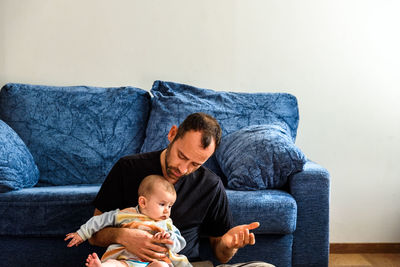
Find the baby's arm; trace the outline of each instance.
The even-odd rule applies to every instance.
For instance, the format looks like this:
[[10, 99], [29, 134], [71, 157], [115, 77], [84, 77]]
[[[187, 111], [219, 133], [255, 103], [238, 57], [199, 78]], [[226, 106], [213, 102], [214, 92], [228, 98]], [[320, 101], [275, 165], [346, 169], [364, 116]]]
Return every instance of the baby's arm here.
[[67, 246], [70, 247], [74, 245], [78, 245], [88, 239], [92, 237], [93, 234], [104, 228], [108, 226], [113, 226], [115, 223], [115, 217], [118, 211], [117, 209], [112, 211], [106, 212], [96, 216], [94, 216], [85, 223], [80, 228], [77, 232], [68, 234], [64, 240], [72, 239]]
[[177, 253], [183, 249], [186, 245], [186, 242], [184, 238], [181, 234], [179, 230], [174, 226], [172, 232], [170, 232], [170, 237], [169, 239], [173, 241], [173, 245], [167, 245], [168, 248], [172, 251], [176, 253]]

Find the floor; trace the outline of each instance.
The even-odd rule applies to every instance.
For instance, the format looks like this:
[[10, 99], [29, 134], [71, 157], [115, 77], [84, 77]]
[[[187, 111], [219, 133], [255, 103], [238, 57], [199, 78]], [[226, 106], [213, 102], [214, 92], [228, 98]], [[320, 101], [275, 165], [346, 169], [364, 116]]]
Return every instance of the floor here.
[[373, 253], [369, 254], [330, 254], [329, 263], [329, 267], [400, 267], [400, 253], [394, 254], [386, 254]]

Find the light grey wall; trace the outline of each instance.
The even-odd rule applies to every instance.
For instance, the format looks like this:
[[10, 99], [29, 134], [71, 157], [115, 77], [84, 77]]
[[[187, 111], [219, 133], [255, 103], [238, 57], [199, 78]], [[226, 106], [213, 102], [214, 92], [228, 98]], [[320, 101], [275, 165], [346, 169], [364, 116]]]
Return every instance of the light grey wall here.
[[339, 0], [335, 1], [317, 0], [290, 1], [286, 0], [195, 0], [145, 0], [0, 0], [0, 85], [11, 82], [57, 85], [135, 86], [150, 90], [153, 80], [160, 79], [181, 82], [218, 90], [278, 92], [290, 92], [298, 97], [301, 117], [297, 143], [310, 158], [326, 167], [332, 175], [331, 214], [331, 242], [400, 242], [400, 210], [398, 206], [400, 199], [400, 166], [397, 161], [400, 148], [400, 36], [399, 0]]

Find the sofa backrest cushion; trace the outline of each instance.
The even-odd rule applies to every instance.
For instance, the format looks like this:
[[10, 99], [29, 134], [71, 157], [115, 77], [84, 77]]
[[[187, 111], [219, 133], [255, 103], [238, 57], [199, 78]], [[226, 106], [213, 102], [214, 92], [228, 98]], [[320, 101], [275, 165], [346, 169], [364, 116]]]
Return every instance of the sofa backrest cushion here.
[[0, 193], [34, 186], [38, 182], [39, 176], [39, 171], [29, 150], [17, 134], [4, 122], [0, 119]]
[[143, 142], [150, 106], [150, 96], [147, 91], [133, 87], [105, 88], [80, 86], [66, 87], [45, 86], [21, 84], [6, 84], [0, 92], [0, 117], [17, 132], [28, 147], [32, 154], [41, 174], [39, 184], [60, 185], [101, 183], [115, 162], [122, 156], [138, 152]]
[[216, 153], [216, 157], [221, 168], [227, 178], [227, 187], [236, 190], [256, 190], [276, 188], [280, 188], [285, 185], [289, 176], [302, 170], [307, 158], [300, 149], [296, 147], [292, 139], [282, 127], [278, 125], [263, 124], [245, 127], [222, 138], [221, 144]]
[[[250, 125], [271, 124], [279, 125], [287, 131], [294, 141], [296, 137], [299, 118], [297, 103], [297, 99], [292, 95], [284, 93], [242, 93], [218, 91], [207, 89], [198, 88], [193, 86], [171, 82], [159, 81], [155, 81], [151, 90], [153, 95], [151, 112], [146, 132], [146, 137], [141, 151], [146, 152], [165, 148], [168, 144], [167, 135], [172, 125], [178, 125], [190, 114], [196, 112], [205, 112], [215, 117], [220, 124], [223, 132], [223, 136]], [[214, 155], [208, 161], [205, 165], [219, 175], [223, 176]]]

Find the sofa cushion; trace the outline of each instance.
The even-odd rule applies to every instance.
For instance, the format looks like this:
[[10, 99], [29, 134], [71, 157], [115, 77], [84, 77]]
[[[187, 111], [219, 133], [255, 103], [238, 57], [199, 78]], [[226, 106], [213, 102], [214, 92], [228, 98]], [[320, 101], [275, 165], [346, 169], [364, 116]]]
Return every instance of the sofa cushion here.
[[285, 129], [278, 125], [253, 125], [241, 129], [222, 138], [221, 144], [216, 153], [216, 157], [221, 168], [227, 178], [227, 184], [228, 188], [240, 190], [255, 190], [271, 188], [279, 188], [285, 185], [289, 176], [299, 171], [301, 171], [306, 161], [306, 157], [299, 148], [295, 146], [290, 136]]
[[253, 222], [261, 222], [260, 226], [251, 232], [262, 234], [289, 234], [294, 232], [296, 228], [297, 206], [295, 199], [288, 193], [282, 190], [272, 189], [267, 190], [249, 191], [244, 191], [226, 190], [230, 208], [232, 212], [234, 223], [236, 225], [247, 224]]
[[28, 147], [33, 156], [41, 174], [39, 183], [49, 185], [89, 184], [102, 182], [113, 165], [121, 156], [138, 152], [143, 142], [150, 105], [150, 94], [143, 90], [131, 87], [111, 88], [88, 87], [84, 86], [66, 87], [43, 86], [22, 84], [6, 84], [0, 92], [0, 117], [16, 131]]
[[[290, 94], [280, 93], [240, 93], [217, 91], [171, 82], [159, 81], [155, 81], [151, 90], [153, 95], [151, 112], [146, 132], [146, 137], [141, 151], [145, 152], [157, 150], [165, 148], [168, 144], [167, 135], [172, 125], [178, 125], [190, 114], [196, 112], [205, 112], [215, 117], [220, 124], [224, 135], [231, 133], [248, 125], [271, 124], [280, 125], [290, 133], [290, 135], [294, 140], [296, 136], [299, 117], [296, 98]], [[221, 176], [222, 174], [213, 155], [205, 165]]]
[[38, 182], [39, 176], [39, 172], [37, 167], [30, 152], [24, 143], [16, 133], [4, 122], [0, 119], [0, 193], [33, 186]]
[[92, 203], [101, 185], [97, 184], [95, 185], [81, 185], [59, 186], [37, 187], [29, 188], [0, 194], [0, 214], [5, 215], [0, 217], [0, 235], [23, 236], [29, 236], [33, 237], [42, 236], [63, 236], [67, 233], [78, 230], [81, 224], [85, 223], [93, 214], [94, 210]]
[[[0, 194], [0, 214], [7, 214], [0, 217], [0, 235], [23, 236], [63, 236], [68, 233], [76, 230], [92, 216], [94, 209], [92, 203], [101, 185], [71, 185], [67, 186], [34, 187]], [[253, 232], [261, 234], [283, 234], [292, 233], [296, 228], [297, 204], [290, 194], [279, 190], [239, 191], [227, 190], [227, 194], [235, 225], [243, 224], [255, 221], [264, 222]], [[21, 218], [31, 218], [28, 220]]]

